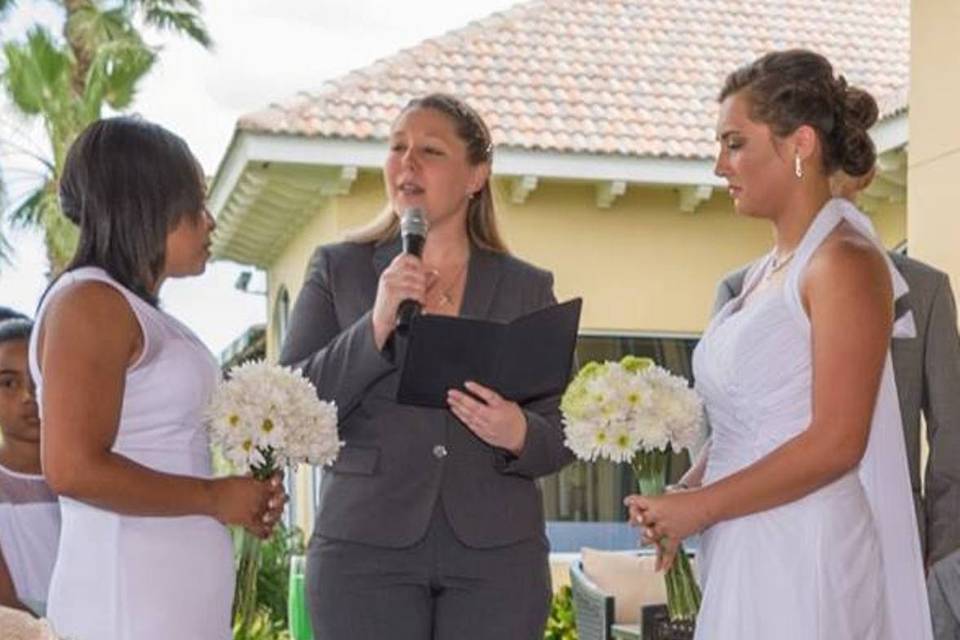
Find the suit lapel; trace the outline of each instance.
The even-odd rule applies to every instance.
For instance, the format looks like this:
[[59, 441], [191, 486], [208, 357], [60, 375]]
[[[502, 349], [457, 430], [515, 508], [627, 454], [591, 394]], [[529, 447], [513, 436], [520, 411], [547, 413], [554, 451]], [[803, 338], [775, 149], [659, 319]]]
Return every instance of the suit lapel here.
[[375, 274], [377, 281], [385, 269], [402, 250], [402, 239], [399, 234], [396, 237], [378, 246], [375, 246], [372, 260]]
[[471, 252], [460, 315], [466, 317], [478, 318], [482, 319], [489, 317], [490, 311], [501, 275], [502, 259], [499, 254], [473, 247]]
[[[502, 258], [498, 254], [473, 247], [469, 259], [463, 299], [460, 312], [463, 317], [484, 318], [489, 316], [491, 307], [501, 275]], [[373, 252], [372, 264], [375, 275], [371, 300], [375, 299], [377, 282], [383, 271], [402, 250], [402, 240], [399, 236], [375, 248]]]
[[402, 248], [402, 241], [398, 234], [396, 238], [389, 240], [383, 244], [373, 247], [371, 263], [372, 269], [372, 277], [364, 280], [363, 287], [364, 309], [371, 309], [375, 303], [376, 295], [380, 276], [385, 269], [390, 263], [400, 252]]

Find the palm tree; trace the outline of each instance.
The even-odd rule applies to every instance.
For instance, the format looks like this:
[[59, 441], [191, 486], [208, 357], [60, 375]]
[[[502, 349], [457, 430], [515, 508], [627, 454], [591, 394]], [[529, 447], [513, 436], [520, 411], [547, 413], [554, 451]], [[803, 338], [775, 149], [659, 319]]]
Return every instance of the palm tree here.
[[[24, 40], [5, 44], [2, 49], [5, 67], [0, 78], [4, 92], [18, 112], [42, 120], [52, 156], [43, 160], [44, 177], [40, 186], [11, 206], [6, 214], [14, 224], [42, 227], [52, 275], [60, 272], [71, 257], [76, 243], [76, 229], [61, 213], [57, 196], [57, 185], [69, 145], [87, 125], [100, 117], [104, 106], [120, 112], [132, 103], [138, 86], [156, 61], [158, 50], [143, 41], [138, 24], [185, 36], [209, 49], [211, 41], [200, 16], [201, 0], [121, 0], [111, 3], [101, 0], [51, 0], [63, 7], [65, 14], [61, 39], [39, 24], [29, 29]], [[0, 0], [0, 16], [14, 4], [15, 0]]]

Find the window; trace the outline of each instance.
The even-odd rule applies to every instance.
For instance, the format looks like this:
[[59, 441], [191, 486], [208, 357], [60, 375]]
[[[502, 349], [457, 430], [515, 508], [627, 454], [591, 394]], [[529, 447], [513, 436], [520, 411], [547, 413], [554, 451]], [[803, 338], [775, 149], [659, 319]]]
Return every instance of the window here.
[[[274, 338], [275, 353], [279, 354], [288, 332], [288, 325], [290, 305], [288, 292], [285, 287], [281, 286], [276, 299], [273, 316]], [[289, 499], [284, 512], [283, 519], [285, 525], [289, 528], [296, 524], [298, 515], [296, 466], [290, 466], [285, 470], [284, 487]]]
[[276, 299], [273, 317], [276, 352], [279, 354], [285, 339], [288, 333], [288, 326], [290, 307], [289, 295], [287, 289], [281, 286]]
[[[582, 545], [600, 548], [632, 548], [636, 546], [637, 534], [626, 523], [626, 511], [622, 504], [624, 496], [637, 491], [634, 474], [628, 465], [607, 462], [585, 463], [577, 461], [557, 474], [541, 480], [545, 514], [552, 551], [578, 551]], [[592, 361], [618, 360], [627, 355], [648, 357], [672, 372], [692, 380], [692, 354], [698, 338], [693, 336], [656, 336], [580, 335], [576, 350], [578, 367]], [[677, 479], [690, 467], [686, 452], [673, 457], [667, 471], [668, 483]]]

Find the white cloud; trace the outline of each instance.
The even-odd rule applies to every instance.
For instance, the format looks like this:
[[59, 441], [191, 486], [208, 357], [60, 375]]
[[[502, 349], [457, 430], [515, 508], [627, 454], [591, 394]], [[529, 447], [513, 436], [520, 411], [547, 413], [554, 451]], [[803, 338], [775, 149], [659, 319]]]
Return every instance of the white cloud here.
[[[467, 3], [432, 0], [385, 2], [381, 0], [318, 1], [304, 0], [213, 0], [205, 3], [205, 17], [216, 45], [211, 53], [190, 42], [174, 41], [153, 33], [149, 41], [164, 45], [159, 63], [143, 84], [132, 110], [173, 130], [186, 139], [208, 173], [214, 172], [228, 144], [237, 118], [302, 91], [320, 88], [324, 82], [400, 50], [516, 4], [510, 0], [473, 0]], [[216, 354], [253, 323], [266, 320], [264, 297], [237, 292], [232, 287], [240, 266], [218, 262], [201, 277], [168, 283], [160, 294], [166, 309], [190, 325]], [[36, 233], [15, 232], [16, 264], [0, 268], [0, 301], [31, 312], [45, 285], [46, 263], [40, 238]], [[26, 2], [2, 25], [4, 37], [21, 33], [37, 19], [54, 24], [59, 11], [50, 3]], [[0, 169], [10, 178], [27, 163], [6, 156], [0, 157]], [[4, 125], [10, 121], [9, 113], [3, 112]]]

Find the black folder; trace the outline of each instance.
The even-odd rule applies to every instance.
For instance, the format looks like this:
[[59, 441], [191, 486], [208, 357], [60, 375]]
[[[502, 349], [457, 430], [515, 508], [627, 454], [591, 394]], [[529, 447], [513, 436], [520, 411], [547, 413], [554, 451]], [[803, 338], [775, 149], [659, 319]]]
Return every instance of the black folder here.
[[434, 315], [420, 315], [413, 319], [407, 341], [397, 396], [398, 403], [441, 408], [447, 407], [447, 390], [463, 388], [464, 382], [470, 380], [491, 388], [507, 399], [520, 403], [562, 393], [570, 378], [582, 303], [580, 297], [517, 318], [508, 323], [485, 320]]

